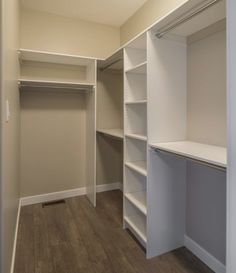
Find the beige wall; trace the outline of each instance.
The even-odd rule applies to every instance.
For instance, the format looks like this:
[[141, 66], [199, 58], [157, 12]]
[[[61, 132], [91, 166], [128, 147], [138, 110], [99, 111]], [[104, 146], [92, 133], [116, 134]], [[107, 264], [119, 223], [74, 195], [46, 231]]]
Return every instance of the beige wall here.
[[[1, 73], [1, 146], [1, 209], [2, 215], [0, 223], [1, 225], [1, 237], [0, 241], [1, 247], [1, 267], [3, 273], [10, 273], [10, 270], [16, 221], [19, 198], [19, 93], [17, 84], [18, 72], [18, 57], [17, 53], [18, 45], [18, 27], [19, 23], [18, 18], [18, 0], [2, 0], [1, 4]], [[5, 100], [9, 100], [11, 114], [9, 122], [7, 124], [4, 119]]]
[[[226, 35], [225, 30], [211, 34], [188, 45], [188, 84], [187, 107], [187, 134], [188, 139], [199, 142], [215, 145], [226, 146], [226, 61]], [[198, 33], [194, 36], [200, 38], [202, 33], [207, 32], [205, 30]], [[190, 40], [194, 40], [193, 35]]]
[[121, 45], [122, 45], [127, 42], [134, 37], [147, 28], [167, 13], [181, 4], [187, 1], [185, 0], [148, 0], [141, 8], [122, 25], [120, 29], [120, 33]]
[[21, 32], [20, 47], [45, 51], [51, 51], [63, 53], [74, 54], [99, 58], [105, 58], [113, 51], [119, 47], [120, 43], [120, 33], [119, 28], [80, 20], [72, 19], [64, 17], [26, 9], [21, 9]]
[[[108, 71], [100, 72], [98, 73], [97, 82], [97, 128], [123, 128], [123, 77], [122, 73], [113, 73]], [[121, 140], [115, 139], [110, 138], [110, 137], [99, 134], [97, 136], [97, 185], [101, 184], [121, 182], [123, 181], [123, 174], [122, 170], [123, 166], [123, 143]]]
[[30, 91], [23, 91], [21, 94], [21, 196], [29, 196], [84, 187], [86, 176], [85, 172], [86, 168], [86, 107], [85, 95], [74, 92], [66, 92], [43, 90], [44, 91], [35, 90]]

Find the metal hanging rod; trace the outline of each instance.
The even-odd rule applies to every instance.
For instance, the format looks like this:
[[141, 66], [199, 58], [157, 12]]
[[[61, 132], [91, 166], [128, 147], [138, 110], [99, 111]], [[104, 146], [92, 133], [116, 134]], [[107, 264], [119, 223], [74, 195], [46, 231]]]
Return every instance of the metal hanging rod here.
[[185, 17], [179, 19], [175, 22], [172, 24], [167, 25], [166, 27], [159, 31], [155, 34], [157, 38], [161, 38], [167, 33], [171, 30], [188, 21], [197, 15], [221, 1], [223, 0], [214, 0], [210, 2], [201, 7], [194, 11], [190, 14], [189, 14]]
[[226, 172], [226, 167], [219, 166], [214, 164], [208, 163], [204, 161], [196, 159], [194, 159], [188, 156], [182, 155], [172, 152], [171, 152], [157, 148], [151, 147], [155, 152], [160, 153], [169, 154], [174, 156], [177, 157], [183, 158], [189, 161], [199, 164], [216, 169], [222, 171]]
[[75, 87], [59, 86], [43, 85], [36, 86], [36, 85], [20, 84], [19, 83], [19, 88], [37, 88], [41, 89], [39, 88], [55, 89], [64, 89], [64, 90], [66, 89], [73, 90], [88, 91], [93, 89], [95, 87], [88, 88], [90, 87], [85, 88], [87, 87]]
[[120, 59], [118, 59], [110, 63], [104, 67], [101, 67], [100, 70], [103, 71], [107, 69], [113, 65], [123, 60], [121, 57]]

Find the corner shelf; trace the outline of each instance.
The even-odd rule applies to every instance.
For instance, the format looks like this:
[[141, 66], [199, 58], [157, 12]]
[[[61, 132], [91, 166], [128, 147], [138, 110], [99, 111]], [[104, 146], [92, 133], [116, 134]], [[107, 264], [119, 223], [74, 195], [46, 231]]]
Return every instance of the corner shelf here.
[[126, 193], [124, 196], [137, 208], [145, 215], [147, 215], [146, 198], [146, 191], [140, 191], [138, 192]]
[[133, 216], [124, 216], [124, 220], [129, 229], [137, 236], [144, 246], [146, 246], [147, 241], [146, 234], [146, 229], [145, 225], [141, 220], [140, 222], [140, 218], [135, 215], [131, 215]]
[[140, 74], [146, 74], [147, 68], [147, 61], [143, 62], [133, 67], [126, 70], [125, 73], [129, 73]]
[[136, 161], [132, 162], [125, 162], [125, 166], [135, 171], [144, 176], [147, 176], [147, 166], [146, 161]]
[[204, 144], [190, 141], [180, 141], [176, 142], [156, 143], [154, 143], [150, 144], [151, 147], [159, 150], [169, 152], [173, 154], [185, 157], [190, 159], [199, 161], [208, 164], [219, 167], [226, 168], [227, 167], [226, 148], [218, 146]]
[[54, 88], [71, 89], [88, 91], [92, 91], [94, 86], [93, 84], [77, 82], [58, 81], [41, 80], [29, 79], [19, 79], [18, 82], [20, 88], [29, 87], [33, 87], [44, 88], [42, 87]]
[[123, 140], [124, 136], [123, 129], [97, 129], [97, 132], [111, 137], [117, 138]]
[[147, 141], [147, 136], [146, 136], [139, 134], [128, 133], [126, 134], [125, 135], [125, 136], [131, 138], [139, 140]]
[[146, 104], [147, 102], [147, 100], [137, 100], [135, 101], [128, 101], [124, 103], [127, 105], [131, 105], [142, 104]]

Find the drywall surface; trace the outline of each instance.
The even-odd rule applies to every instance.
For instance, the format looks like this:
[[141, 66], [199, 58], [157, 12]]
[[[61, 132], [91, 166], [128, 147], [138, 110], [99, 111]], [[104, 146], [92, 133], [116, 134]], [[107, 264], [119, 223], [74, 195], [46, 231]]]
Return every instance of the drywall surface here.
[[99, 58], [104, 58], [119, 47], [120, 43], [120, 32], [118, 27], [109, 26], [90, 22], [51, 14], [22, 8], [21, 11], [20, 38], [20, 47], [37, 50], [48, 51], [71, 54], [75, 54], [83, 56], [89, 56]]
[[127, 42], [134, 37], [154, 23], [156, 21], [162, 17], [173, 9], [174, 9], [178, 6], [186, 2], [185, 0], [149, 0], [132, 16], [122, 25], [120, 29], [120, 33], [121, 45], [122, 45]]
[[187, 236], [197, 243], [222, 263], [225, 264], [226, 242], [226, 172], [216, 170], [212, 168], [197, 164], [188, 162], [187, 167], [187, 186], [186, 221], [186, 232]]
[[188, 65], [187, 85], [188, 89], [187, 98], [187, 114], [188, 118], [187, 123], [187, 136], [190, 140], [214, 145], [225, 146], [226, 144], [226, 35], [225, 31], [219, 31], [204, 38], [196, 41], [188, 45]]
[[[1, 111], [1, 189], [1, 202], [0, 206], [1, 212], [1, 218], [0, 222], [1, 228], [1, 236], [0, 240], [1, 248], [1, 259], [0, 263], [1, 267], [1, 272], [10, 273], [16, 223], [19, 198], [19, 112], [19, 94], [17, 82], [19, 69], [18, 64], [18, 57], [17, 50], [19, 46], [18, 43], [18, 37], [19, 13], [18, 0], [2, 0], [1, 3]], [[10, 118], [8, 122], [5, 121], [6, 100], [8, 100], [10, 109]]]
[[[123, 74], [116, 72], [111, 72], [108, 71], [98, 72], [97, 83], [97, 128], [104, 129], [114, 129], [123, 128]], [[121, 182], [123, 181], [123, 142], [118, 139], [113, 139], [105, 135], [97, 134], [97, 185], [101, 184]]]
[[85, 94], [82, 94], [65, 90], [66, 92], [43, 90], [33, 90], [31, 91], [23, 91], [21, 94], [21, 196], [30, 196], [84, 187], [86, 176], [85, 172], [86, 168], [86, 105]]

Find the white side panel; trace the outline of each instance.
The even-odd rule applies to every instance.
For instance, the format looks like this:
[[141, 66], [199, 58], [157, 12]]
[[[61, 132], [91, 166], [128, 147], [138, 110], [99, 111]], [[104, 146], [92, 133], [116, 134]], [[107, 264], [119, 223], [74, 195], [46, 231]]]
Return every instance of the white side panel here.
[[160, 152], [158, 153], [150, 148], [148, 152], [148, 164], [147, 197], [147, 257], [150, 258], [159, 255], [177, 248], [183, 246], [184, 242], [185, 226], [185, 214], [186, 192], [186, 160], [173, 157]]
[[[96, 85], [94, 89], [94, 90], [90, 92], [87, 93], [87, 102], [86, 125], [86, 177], [86, 190], [88, 199], [89, 199], [94, 206], [96, 206]], [[94, 67], [94, 71], [96, 71], [96, 62], [95, 60]], [[96, 73], [94, 73], [95, 81], [96, 83]]]
[[228, 178], [228, 184], [227, 196], [228, 200], [227, 205], [228, 224], [227, 237], [227, 273], [232, 273], [236, 272], [236, 261], [235, 257], [236, 249], [236, 187], [236, 123], [236, 79], [235, 75], [236, 67], [236, 54], [235, 50], [236, 46], [236, 18], [235, 14], [236, 6], [236, 0], [228, 0], [227, 15], [227, 33], [228, 41], [227, 39], [228, 49], [227, 60], [228, 76], [227, 80], [228, 88]]
[[186, 138], [186, 44], [182, 41], [176, 41], [172, 39], [168, 39], [164, 38], [160, 39], [153, 37], [151, 31], [148, 34], [147, 67], [148, 104], [148, 124], [149, 132], [148, 137], [150, 142], [162, 142], [182, 140]]

